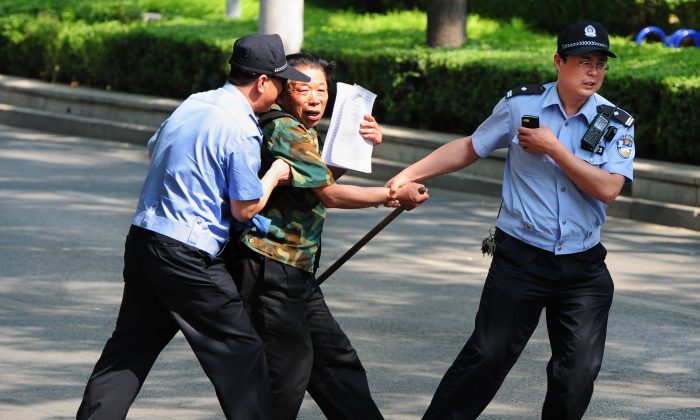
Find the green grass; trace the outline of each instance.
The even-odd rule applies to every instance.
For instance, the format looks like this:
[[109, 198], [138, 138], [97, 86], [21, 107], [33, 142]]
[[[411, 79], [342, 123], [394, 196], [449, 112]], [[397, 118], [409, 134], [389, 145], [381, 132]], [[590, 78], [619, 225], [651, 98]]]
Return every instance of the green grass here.
[[[550, 66], [555, 47], [556, 36], [530, 30], [519, 18], [503, 23], [470, 15], [467, 23], [468, 39], [462, 48], [445, 50], [428, 48], [425, 44], [426, 15], [418, 11], [396, 11], [385, 14], [358, 14], [347, 11], [334, 11], [308, 6], [305, 9], [305, 28], [304, 49], [311, 51], [359, 52], [369, 55], [397, 54], [423, 57], [457, 65], [464, 62], [493, 60], [522, 62], [524, 66]], [[242, 19], [232, 20], [224, 18], [225, 0], [0, 0], [0, 16], [15, 13], [50, 13], [65, 21], [79, 20], [98, 24], [103, 21], [116, 20], [129, 27], [146, 26], [140, 19], [141, 11], [160, 12], [164, 18], [159, 22], [148, 25], [152, 32], [165, 36], [186, 37], [212, 41], [222, 46], [229, 46], [239, 37], [256, 31], [259, 5], [257, 0], [242, 0]], [[629, 38], [611, 37], [612, 48], [621, 58], [611, 61], [611, 76], [633, 75], [637, 77], [695, 77], [700, 67], [700, 49], [692, 47], [677, 49], [661, 47], [658, 43], [638, 46]]]
[[[241, 19], [225, 19], [223, 0], [0, 0], [0, 56], [0, 69], [11, 74], [132, 92], [183, 98], [190, 93], [219, 86], [228, 70], [227, 60], [234, 41], [244, 35], [257, 32], [258, 0], [243, 0]], [[339, 80], [358, 83], [380, 94], [374, 112], [384, 123], [455, 132], [471, 132], [507, 90], [518, 83], [545, 83], [556, 79], [553, 62], [557, 36], [533, 30], [520, 19], [501, 22], [474, 15], [467, 17], [467, 43], [457, 49], [432, 49], [425, 46], [427, 16], [419, 11], [395, 11], [382, 14], [364, 14], [306, 6], [303, 50], [317, 52], [337, 62]], [[602, 94], [615, 100], [638, 118], [639, 156], [700, 163], [700, 148], [694, 134], [700, 130], [700, 122], [686, 110], [696, 108], [700, 97], [700, 49], [693, 47], [679, 49], [665, 48], [657, 43], [637, 45], [629, 38], [613, 36], [610, 44], [620, 58], [611, 60]], [[163, 17], [160, 21], [148, 23], [142, 21], [142, 12], [159, 12]]]
[[[305, 49], [366, 51], [367, 54], [383, 54], [399, 52], [421, 55], [457, 65], [464, 62], [493, 60], [522, 62], [524, 66], [539, 65], [551, 67], [552, 60], [556, 47], [556, 35], [545, 34], [530, 30], [520, 19], [505, 23], [481, 18], [475, 15], [469, 16], [467, 26], [467, 42], [459, 49], [430, 49], [425, 44], [426, 19], [425, 14], [417, 11], [392, 12], [385, 15], [357, 15], [347, 12], [333, 12], [311, 8], [306, 8]], [[618, 54], [619, 59], [611, 59], [611, 74], [632, 75], [639, 77], [692, 77], [697, 75], [700, 67], [700, 49], [693, 47], [677, 49], [664, 47], [657, 43], [638, 45], [630, 38], [611, 37], [611, 49]]]
[[[505, 23], [470, 15], [467, 24], [467, 42], [459, 49], [431, 49], [425, 45], [427, 19], [424, 13], [417, 11], [392, 12], [385, 14], [370, 14], [358, 15], [348, 12], [337, 12], [308, 7], [305, 12], [305, 38], [304, 49], [331, 51], [363, 51], [367, 54], [393, 54], [398, 52], [451, 63], [455, 66], [465, 62], [494, 60], [508, 62], [509, 67], [518, 62], [525, 66], [538, 66], [551, 67], [556, 45], [556, 35], [546, 34], [531, 30], [518, 18]], [[672, 78], [697, 77], [700, 66], [700, 48], [690, 47], [678, 49], [664, 47], [658, 43], [645, 44], [638, 46], [632, 39], [612, 36], [611, 49], [617, 53], [619, 58], [611, 60], [611, 77], [632, 76], [646, 78], [668, 77]]]

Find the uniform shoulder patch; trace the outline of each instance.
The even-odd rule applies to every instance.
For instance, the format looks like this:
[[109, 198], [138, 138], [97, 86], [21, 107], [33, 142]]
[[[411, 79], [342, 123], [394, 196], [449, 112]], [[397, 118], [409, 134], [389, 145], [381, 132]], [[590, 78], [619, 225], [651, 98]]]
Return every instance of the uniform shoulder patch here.
[[598, 113], [604, 113], [609, 116], [612, 111], [612, 119], [622, 124], [627, 127], [630, 127], [634, 124], [635, 120], [630, 114], [620, 108], [616, 108], [610, 105], [601, 104], [596, 107]]
[[628, 134], [619, 140], [618, 139], [617, 148], [618, 153], [622, 158], [626, 159], [630, 157], [634, 148], [634, 140], [632, 135]]
[[513, 96], [524, 95], [529, 95], [542, 94], [545, 90], [545, 86], [532, 84], [530, 85], [523, 85], [515, 87], [506, 92], [505, 97], [509, 98]]

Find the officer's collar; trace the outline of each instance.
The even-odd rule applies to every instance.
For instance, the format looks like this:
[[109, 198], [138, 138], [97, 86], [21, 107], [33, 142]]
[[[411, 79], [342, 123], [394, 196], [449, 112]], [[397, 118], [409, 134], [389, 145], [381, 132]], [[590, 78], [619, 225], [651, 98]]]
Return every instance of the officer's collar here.
[[578, 113], [585, 116], [589, 124], [591, 123], [597, 114], [598, 99], [596, 94], [593, 94], [584, 104]]
[[543, 103], [543, 108], [549, 107], [555, 105], [561, 108], [561, 102], [557, 90], [557, 84], [553, 82], [550, 86]]
[[243, 105], [246, 111], [249, 116], [253, 116], [254, 121], [255, 119], [254, 112], [251, 104], [247, 97], [240, 90], [230, 83], [226, 82], [222, 88], [234, 96], [238, 97], [238, 99]]
[[[573, 116], [583, 115], [586, 119], [589, 124], [594, 119], [597, 114], [596, 108], [598, 104], [598, 95], [594, 93], [583, 105], [579, 111]], [[543, 108], [556, 105], [564, 117], [566, 118], [566, 114], [557, 91], [557, 85], [555, 82], [547, 93], [547, 95], [543, 104]]]

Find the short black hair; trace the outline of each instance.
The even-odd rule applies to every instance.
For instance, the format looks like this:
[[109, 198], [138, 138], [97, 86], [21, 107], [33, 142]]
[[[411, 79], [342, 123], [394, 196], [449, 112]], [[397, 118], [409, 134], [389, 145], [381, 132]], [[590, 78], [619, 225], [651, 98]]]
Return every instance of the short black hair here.
[[245, 70], [232, 66], [228, 77], [228, 81], [232, 84], [236, 86], [245, 86], [249, 84], [258, 78], [261, 74]]
[[330, 85], [335, 76], [335, 70], [336, 66], [335, 62], [326, 60], [313, 53], [305, 52], [298, 53], [292, 54], [285, 56], [289, 65], [296, 68], [305, 67], [319, 69], [323, 71], [328, 85]]

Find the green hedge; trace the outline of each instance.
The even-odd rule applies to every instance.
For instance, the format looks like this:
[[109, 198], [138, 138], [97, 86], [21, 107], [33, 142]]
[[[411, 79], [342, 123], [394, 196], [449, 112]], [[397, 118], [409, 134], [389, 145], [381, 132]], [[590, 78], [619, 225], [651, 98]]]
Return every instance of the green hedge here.
[[331, 9], [352, 10], [359, 13], [383, 13], [394, 10], [407, 10], [416, 9], [425, 10], [425, 2], [430, 0], [336, 0], [332, 1], [324, 0], [305, 0], [305, 4], [325, 8]]
[[[611, 33], [629, 36], [635, 36], [643, 28], [651, 25], [661, 27], [668, 35], [680, 28], [700, 30], [700, 0], [562, 0], [554, 2], [534, 2], [518, 0], [467, 0], [468, 12], [485, 17], [508, 21], [515, 17], [521, 18], [532, 27], [555, 34], [562, 29], [562, 24], [584, 18], [597, 20], [604, 24]], [[359, 12], [382, 13], [393, 10], [409, 10], [414, 9], [425, 10], [427, 0], [337, 0], [330, 2], [326, 0], [306, 0], [307, 4], [334, 9], [351, 9]]]
[[[471, 16], [468, 24], [470, 39], [465, 47], [455, 50], [432, 50], [425, 48], [406, 48], [403, 43], [396, 45], [394, 40], [403, 39], [409, 46], [423, 43], [424, 27], [417, 31], [415, 22], [405, 22], [413, 13], [394, 13], [389, 16], [381, 28], [372, 28], [370, 19], [365, 15], [355, 18], [353, 25], [364, 28], [365, 36], [375, 41], [357, 45], [348, 29], [333, 20], [333, 29], [307, 40], [306, 48], [334, 58], [338, 63], [339, 80], [353, 81], [381, 94], [374, 109], [383, 122], [455, 133], [470, 133], [476, 128], [506, 91], [516, 85], [526, 83], [546, 83], [557, 79], [552, 62], [556, 37], [538, 35], [526, 31], [522, 22], [515, 20], [505, 26]], [[638, 157], [700, 164], [700, 145], [694, 133], [700, 132], [700, 120], [695, 117], [700, 91], [700, 48], [669, 49], [656, 44], [637, 46], [628, 40], [613, 37], [612, 48], [621, 58], [611, 60], [611, 70], [600, 93], [634, 115], [637, 119], [636, 132]]]
[[669, 35], [675, 30], [683, 28], [700, 30], [700, 0], [589, 0], [585, 1], [569, 0], [555, 2], [547, 7], [533, 7], [532, 3], [519, 0], [501, 0], [497, 1], [481, 0], [473, 0], [469, 2], [471, 12], [487, 17], [509, 21], [514, 16], [520, 17], [533, 27], [552, 33], [558, 33], [562, 28], [562, 23], [570, 22], [582, 18], [594, 19], [604, 24], [610, 33], [635, 37], [642, 28], [649, 26], [661, 27]]
[[[227, 39], [233, 33], [238, 37], [255, 31], [255, 26], [225, 21], [214, 22], [208, 21], [176, 20], [167, 26], [148, 26], [140, 24], [122, 24], [115, 22], [88, 24], [82, 21], [66, 23], [53, 16], [45, 15], [35, 16], [23, 14], [0, 18], [0, 72], [55, 82], [70, 83], [116, 90], [182, 98], [193, 92], [209, 89], [225, 81], [232, 42]], [[223, 40], [214, 39], [217, 31]], [[208, 38], [200, 36], [204, 31]]]
[[[493, 107], [506, 91], [520, 83], [547, 83], [557, 78], [549, 67], [515, 65], [509, 60], [476, 62], [458, 67], [440, 59], [414, 56], [396, 57], [350, 54], [335, 57], [339, 63], [340, 80], [351, 80], [381, 94], [375, 112], [380, 120], [395, 124], [456, 133], [470, 133], [489, 115]], [[639, 157], [695, 164], [700, 164], [700, 144], [695, 133], [700, 132], [700, 122], [694, 110], [700, 105], [700, 78], [656, 80], [652, 78], [632, 79], [626, 75], [616, 76], [611, 72], [600, 93], [634, 115], [636, 119], [637, 152]]]
[[[79, 20], [91, 23], [111, 21], [117, 21], [125, 23], [141, 20], [143, 12], [150, 12], [161, 13], [164, 17], [185, 16], [192, 18], [198, 18], [212, 16], [220, 16], [224, 13], [225, 1], [213, 0], [0, 0], [0, 16], [6, 16], [10, 14], [27, 14], [31, 15], [46, 14], [58, 17], [65, 21], [74, 21]], [[251, 0], [242, 0], [249, 4]], [[247, 16], [252, 16], [249, 10]]]
[[[338, 80], [360, 84], [379, 94], [374, 111], [383, 123], [464, 134], [472, 131], [488, 114], [506, 90], [520, 83], [546, 83], [556, 78], [552, 63], [555, 36], [529, 32], [519, 19], [503, 24], [470, 15], [468, 44], [458, 50], [433, 50], [424, 46], [425, 16], [419, 12], [393, 12], [386, 15], [360, 14], [306, 7], [305, 49], [319, 53], [338, 62]], [[219, 86], [225, 79], [232, 42], [239, 36], [257, 31], [257, 17], [253, 14], [236, 22], [217, 17], [184, 18], [177, 16], [149, 26], [138, 20], [124, 22], [120, 20], [92, 23], [72, 17], [69, 10], [57, 10], [50, 13], [32, 13], [8, 14], [0, 18], [0, 72], [52, 81], [178, 98], [184, 98], [190, 93]], [[622, 38], [613, 38], [613, 48], [621, 57], [613, 61], [601, 93], [637, 117], [638, 157], [700, 164], [700, 146], [694, 134], [700, 132], [700, 119], [695, 118], [695, 110], [700, 104], [700, 48], [667, 49], [655, 44], [639, 47]], [[251, 13], [250, 1], [244, 5], [244, 14]]]

